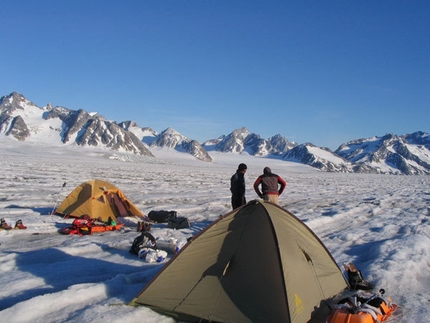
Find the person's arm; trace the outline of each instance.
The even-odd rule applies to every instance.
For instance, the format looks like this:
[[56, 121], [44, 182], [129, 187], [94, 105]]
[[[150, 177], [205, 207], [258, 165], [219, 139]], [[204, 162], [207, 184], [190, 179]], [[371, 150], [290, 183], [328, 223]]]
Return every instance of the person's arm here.
[[240, 177], [240, 180], [238, 182], [238, 190], [239, 196], [244, 196], [246, 191], [246, 188], [245, 181], [243, 173]]
[[257, 195], [261, 198], [263, 197], [263, 195], [259, 189], [258, 185], [259, 186], [261, 182], [261, 177], [258, 177], [256, 181], [255, 181], [253, 186], [255, 191]]
[[285, 188], [287, 184], [285, 180], [283, 180], [279, 175], [278, 177], [278, 182], [280, 185], [279, 192], [278, 190], [278, 195], [281, 195]]
[[236, 174], [232, 176], [230, 180], [230, 190], [233, 195], [236, 195], [237, 193], [237, 178]]

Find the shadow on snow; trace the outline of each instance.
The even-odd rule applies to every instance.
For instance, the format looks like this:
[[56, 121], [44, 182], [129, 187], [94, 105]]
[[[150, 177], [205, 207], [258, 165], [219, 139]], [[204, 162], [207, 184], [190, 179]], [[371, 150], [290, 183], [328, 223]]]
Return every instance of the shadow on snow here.
[[[44, 280], [44, 286], [39, 286], [21, 291], [18, 295], [0, 300], [0, 310], [10, 307], [16, 304], [30, 299], [35, 297], [66, 290], [74, 285], [92, 283], [103, 283], [106, 288], [106, 293], [107, 297], [111, 297], [115, 296], [125, 302], [130, 302], [130, 292], [132, 297], [138, 293], [161, 268], [161, 264], [148, 265], [144, 266], [136, 266], [113, 263], [98, 259], [87, 258], [68, 254], [55, 248], [43, 249], [25, 252], [6, 252], [10, 254], [16, 254], [16, 264], [21, 271], [25, 271]], [[103, 244], [102, 249], [113, 254], [120, 254], [126, 258], [135, 258], [135, 256], [128, 253], [128, 251], [106, 248]]]

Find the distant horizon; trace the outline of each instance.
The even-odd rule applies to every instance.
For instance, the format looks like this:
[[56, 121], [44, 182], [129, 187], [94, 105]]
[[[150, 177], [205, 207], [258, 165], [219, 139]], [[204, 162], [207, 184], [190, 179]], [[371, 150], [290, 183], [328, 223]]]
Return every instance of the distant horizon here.
[[57, 1], [53, 0], [27, 1], [4, 0], [2, 4], [9, 14], [3, 14], [0, 38], [6, 49], [0, 52], [4, 78], [0, 78], [0, 87], [6, 94], [19, 90], [39, 106], [50, 103], [54, 106], [60, 105], [72, 110], [96, 111], [110, 120], [130, 120], [160, 130], [173, 125], [177, 131], [200, 142], [244, 126], [266, 139], [278, 133], [296, 143], [310, 142], [317, 146], [334, 150], [341, 144], [357, 138], [365, 138], [389, 133], [404, 134], [420, 131], [429, 132], [430, 72], [428, 32], [430, 28], [430, 2], [417, 1], [413, 3], [387, 1], [335, 2], [288, 2], [276, 0], [263, 3], [255, 0], [220, 1], [140, 1], [126, 0], [121, 2], [96, 0]]

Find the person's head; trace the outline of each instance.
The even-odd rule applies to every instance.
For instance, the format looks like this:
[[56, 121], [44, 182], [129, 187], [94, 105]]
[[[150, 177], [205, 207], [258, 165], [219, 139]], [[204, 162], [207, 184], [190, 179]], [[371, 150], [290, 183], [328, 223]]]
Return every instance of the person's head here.
[[241, 163], [240, 165], [239, 163], [238, 170], [240, 171], [244, 173], [245, 173], [247, 169], [247, 165], [243, 163]]
[[266, 174], [270, 174], [271, 172], [271, 171], [270, 167], [266, 167], [263, 169], [263, 173]]

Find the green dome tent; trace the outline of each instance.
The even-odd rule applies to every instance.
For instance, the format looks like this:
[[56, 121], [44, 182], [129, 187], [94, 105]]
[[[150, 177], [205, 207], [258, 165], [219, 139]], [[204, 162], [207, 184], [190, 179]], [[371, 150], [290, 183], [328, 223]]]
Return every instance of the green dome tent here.
[[234, 322], [247, 323], [304, 323], [311, 319], [327, 300], [342, 292], [348, 286], [339, 268], [329, 252], [317, 236], [301, 221], [291, 213], [272, 203], [255, 200], [223, 216], [198, 234], [170, 261], [134, 299], [131, 303], [149, 306], [155, 311], [172, 316], [181, 321], [192, 322], [204, 321], [230, 323]]

